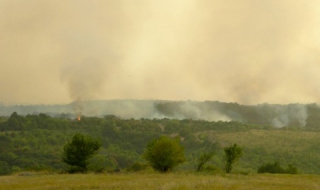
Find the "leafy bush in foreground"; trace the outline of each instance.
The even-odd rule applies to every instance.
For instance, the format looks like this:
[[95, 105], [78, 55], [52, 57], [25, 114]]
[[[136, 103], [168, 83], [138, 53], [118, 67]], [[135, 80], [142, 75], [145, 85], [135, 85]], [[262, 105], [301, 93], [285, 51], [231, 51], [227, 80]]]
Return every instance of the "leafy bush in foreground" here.
[[184, 149], [180, 144], [180, 140], [178, 137], [173, 139], [166, 136], [162, 136], [161, 138], [155, 139], [147, 145], [147, 148], [143, 155], [144, 159], [147, 160], [154, 169], [161, 172], [166, 172], [171, 170], [178, 165], [186, 160], [184, 153]]

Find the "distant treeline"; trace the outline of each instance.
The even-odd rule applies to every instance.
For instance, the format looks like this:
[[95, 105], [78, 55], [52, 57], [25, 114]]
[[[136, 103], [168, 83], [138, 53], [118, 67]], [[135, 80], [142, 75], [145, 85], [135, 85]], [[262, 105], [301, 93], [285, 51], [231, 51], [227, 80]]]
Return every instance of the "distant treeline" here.
[[123, 119], [131, 119], [129, 118], [139, 119], [143, 118], [148, 119], [160, 119], [164, 118], [175, 119], [187, 119], [213, 121], [234, 121], [251, 124], [270, 126], [278, 128], [287, 127], [304, 127], [311, 130], [318, 129], [320, 125], [320, 107], [316, 104], [289, 104], [285, 105], [271, 104], [247, 105], [241, 105], [237, 103], [226, 103], [215, 101], [206, 101], [202, 102], [194, 101], [173, 101], [151, 100], [98, 100], [94, 101], [89, 101], [75, 102], [64, 105], [30, 105], [0, 106], [0, 115], [5, 116], [9, 116], [16, 111], [19, 115], [23, 115], [45, 113], [52, 117], [57, 117], [74, 118], [79, 113], [88, 116], [92, 116], [101, 117], [105, 115], [115, 115]]

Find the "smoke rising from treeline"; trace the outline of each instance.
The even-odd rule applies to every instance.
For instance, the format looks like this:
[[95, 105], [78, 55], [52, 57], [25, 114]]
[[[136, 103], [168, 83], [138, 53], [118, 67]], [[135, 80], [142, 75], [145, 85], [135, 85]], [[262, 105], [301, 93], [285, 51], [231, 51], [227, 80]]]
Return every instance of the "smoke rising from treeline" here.
[[[311, 128], [318, 127], [320, 122], [319, 116], [320, 114], [320, 107], [315, 104], [289, 104], [285, 105], [273, 104], [247, 105], [242, 105], [235, 103], [226, 103], [214, 101], [207, 101], [203, 102], [193, 101], [176, 101], [132, 100], [115, 100], [101, 101], [82, 101], [81, 106], [85, 107], [81, 112], [84, 116], [103, 117], [107, 115], [113, 115], [122, 119], [164, 119], [164, 118], [181, 120], [186, 119], [213, 121], [220, 121], [227, 122], [234, 121], [251, 124], [257, 124], [261, 127], [273, 127], [277, 128], [290, 127], [302, 127]], [[73, 120], [80, 113], [75, 113], [74, 108], [80, 105], [76, 101], [72, 103], [64, 105], [55, 105], [47, 106], [43, 105], [25, 106], [0, 106], [0, 116], [8, 116], [15, 112], [22, 115], [45, 113], [54, 117], [65, 117]]]
[[43, 103], [48, 104], [95, 99], [126, 99], [215, 100], [248, 104], [265, 103], [319, 102], [320, 65], [319, 53], [320, 43], [320, 2], [316, 0], [273, 0], [267, 1], [245, 0], [201, 0], [150, 1], [108, 0], [98, 0], [94, 1], [80, 0], [55, 1], [45, 0], [1, 0], [0, 5], [0, 86], [1, 90], [0, 101], [4, 103], [28, 103], [34, 104]]

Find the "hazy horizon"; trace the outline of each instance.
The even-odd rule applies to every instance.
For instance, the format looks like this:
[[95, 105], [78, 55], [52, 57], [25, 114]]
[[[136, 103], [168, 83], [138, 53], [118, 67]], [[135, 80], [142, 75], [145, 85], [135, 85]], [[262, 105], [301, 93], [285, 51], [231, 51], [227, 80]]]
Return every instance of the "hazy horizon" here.
[[275, 0], [266, 1], [246, 0], [205, 0], [201, 1], [191, 0], [160, 1], [152, 0], [147, 1], [113, 0], [98, 0], [94, 1], [78, 0], [57, 1], [43, 0], [0, 0], [0, 102], [4, 104], [64, 104], [79, 100], [147, 99], [152, 100], [182, 100], [236, 102], [243, 104], [260, 104], [264, 103], [279, 104], [320, 102], [320, 1], [314, 0], [305, 1]]

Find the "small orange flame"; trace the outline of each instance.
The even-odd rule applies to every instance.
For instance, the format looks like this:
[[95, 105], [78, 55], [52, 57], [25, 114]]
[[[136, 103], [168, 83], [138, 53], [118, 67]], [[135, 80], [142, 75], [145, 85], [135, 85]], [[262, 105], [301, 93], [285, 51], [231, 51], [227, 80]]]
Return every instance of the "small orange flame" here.
[[77, 117], [78, 122], [79, 121], [81, 120], [81, 116], [79, 114]]

